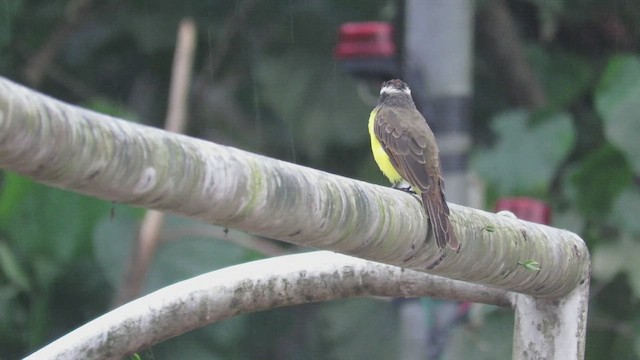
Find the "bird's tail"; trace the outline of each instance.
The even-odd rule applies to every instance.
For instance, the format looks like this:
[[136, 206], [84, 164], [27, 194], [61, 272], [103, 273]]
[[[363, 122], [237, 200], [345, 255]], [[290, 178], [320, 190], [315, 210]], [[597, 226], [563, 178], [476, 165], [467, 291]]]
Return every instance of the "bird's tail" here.
[[434, 233], [436, 243], [439, 248], [444, 249], [447, 245], [453, 250], [458, 251], [460, 245], [454, 233], [449, 217], [450, 212], [444, 196], [444, 194], [440, 186], [434, 186], [428, 191], [422, 192], [423, 205], [429, 218], [433, 233]]

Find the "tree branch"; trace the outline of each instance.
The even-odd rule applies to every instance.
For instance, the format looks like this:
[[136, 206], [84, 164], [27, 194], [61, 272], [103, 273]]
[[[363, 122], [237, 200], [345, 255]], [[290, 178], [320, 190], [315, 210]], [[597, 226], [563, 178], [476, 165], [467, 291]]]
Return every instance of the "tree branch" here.
[[48, 359], [119, 359], [126, 355], [194, 329], [238, 315], [287, 306], [359, 296], [380, 296], [403, 297], [426, 296], [443, 299], [467, 300], [501, 306], [511, 306], [511, 295], [505, 291], [456, 281], [324, 251], [272, 258], [234, 266], [212, 272], [169, 286], [122, 306], [79, 328], [29, 356], [27, 360]]
[[[211, 226], [201, 223], [200, 225], [178, 226], [173, 226], [169, 229], [164, 230], [162, 235], [161, 242], [170, 242], [187, 237], [193, 237], [218, 238], [218, 240], [226, 241], [244, 248], [254, 251], [263, 255], [269, 257], [293, 254], [299, 252], [299, 249], [293, 248], [287, 248], [283, 243], [252, 235], [244, 232], [226, 229], [219, 227]], [[220, 236], [225, 230], [230, 230], [221, 238]]]
[[[463, 247], [459, 253], [438, 250], [431, 235], [427, 240], [428, 221], [419, 201], [409, 194], [250, 153], [240, 150], [120, 120], [62, 103], [0, 78], [0, 167], [28, 176], [40, 182], [110, 200], [147, 208], [167, 211], [305, 246], [327, 249], [371, 260], [451, 278], [549, 298], [566, 295], [585, 279], [589, 265], [589, 254], [585, 242], [571, 232], [451, 204], [451, 221]], [[538, 262], [542, 270], [534, 271], [519, 264], [530, 261]]]
[[38, 50], [29, 60], [26, 65], [24, 71], [27, 80], [33, 87], [38, 87], [42, 81], [44, 74], [48, 72], [48, 68], [52, 63], [58, 52], [72, 33], [89, 18], [91, 8], [93, 5], [93, 0], [82, 0], [78, 1], [70, 1], [66, 11], [67, 15], [62, 23], [54, 30], [50, 34], [44, 43]]
[[514, 22], [507, 6], [503, 0], [488, 0], [484, 5], [479, 7], [478, 18], [478, 24], [493, 61], [496, 70], [505, 84], [507, 92], [511, 97], [512, 103], [516, 106], [522, 106], [532, 109], [543, 107], [546, 102], [546, 96], [542, 85], [539, 81], [528, 59], [523, 45]]

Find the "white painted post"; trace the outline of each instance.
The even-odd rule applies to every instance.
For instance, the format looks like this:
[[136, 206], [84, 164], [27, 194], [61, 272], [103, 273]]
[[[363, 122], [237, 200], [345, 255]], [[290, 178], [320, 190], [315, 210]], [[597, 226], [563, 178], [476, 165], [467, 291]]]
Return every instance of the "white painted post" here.
[[512, 359], [517, 360], [531, 360], [535, 359], [558, 360], [584, 360], [587, 323], [588, 300], [590, 277], [588, 269], [584, 275], [584, 280], [570, 294], [558, 299], [543, 299], [523, 294], [513, 293], [514, 301], [515, 319], [513, 352]]

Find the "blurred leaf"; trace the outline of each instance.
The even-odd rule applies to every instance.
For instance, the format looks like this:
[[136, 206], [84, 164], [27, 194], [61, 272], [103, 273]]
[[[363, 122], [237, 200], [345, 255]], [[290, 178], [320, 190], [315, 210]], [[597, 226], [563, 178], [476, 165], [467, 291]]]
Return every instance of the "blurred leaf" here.
[[623, 336], [618, 335], [612, 339], [611, 348], [611, 352], [608, 354], [620, 354], [615, 356], [615, 360], [639, 360], [639, 354], [634, 351], [635, 346], [638, 336], [623, 334]]
[[640, 243], [624, 237], [621, 241], [615, 242], [600, 242], [592, 251], [592, 261], [593, 276], [595, 279], [606, 282], [610, 281], [619, 273], [626, 274], [629, 281], [629, 284], [634, 293], [636, 298], [640, 298], [640, 271], [637, 260], [640, 258]]
[[[163, 243], [158, 249], [148, 279], [146, 288], [151, 292], [164, 286], [215, 270], [245, 262], [250, 260], [254, 260], [258, 257], [256, 253], [232, 242], [224, 240], [224, 233], [222, 228], [209, 225], [197, 221], [175, 216], [168, 216], [165, 222], [165, 231], [173, 229], [182, 230], [197, 227], [206, 234], [195, 234], [185, 230], [184, 235]], [[201, 228], [208, 228], [209, 237]]]
[[315, 346], [310, 349], [313, 353], [318, 354], [320, 359], [387, 359], [398, 358], [399, 353], [397, 316], [391, 302], [368, 299], [347, 299], [323, 304], [318, 312], [314, 314], [311, 324], [321, 324], [323, 330], [315, 333], [317, 337], [311, 341]]
[[514, 324], [514, 316], [512, 311], [503, 310], [494, 312], [485, 316], [483, 326], [479, 328], [469, 326], [459, 326], [454, 329], [445, 353], [442, 359], [446, 360], [469, 359], [479, 360], [510, 359], [512, 352]]
[[[171, 234], [176, 237], [163, 240], [157, 249], [147, 280], [146, 289], [150, 291], [208, 272], [225, 267], [260, 258], [259, 254], [224, 239], [225, 234], [222, 228], [185, 218], [170, 215], [166, 215], [163, 234]], [[131, 254], [133, 243], [137, 239], [141, 218], [141, 210], [125, 207], [118, 210], [115, 219], [103, 218], [96, 226], [93, 237], [96, 258], [104, 270], [109, 281], [115, 288], [119, 287]]]
[[529, 2], [537, 6], [539, 28], [543, 39], [548, 40], [554, 34], [557, 29], [558, 18], [562, 13], [564, 6], [564, 0], [526, 0]]
[[203, 328], [155, 346], [154, 353], [160, 358], [175, 358], [186, 352], [193, 346], [197, 355], [194, 359], [249, 359], [256, 358], [292, 360], [297, 359], [388, 359], [398, 356], [396, 314], [391, 302], [368, 299], [345, 299], [319, 304], [311, 304], [282, 308], [240, 316]]
[[56, 281], [49, 294], [49, 301], [45, 310], [48, 314], [52, 334], [63, 334], [106, 312], [112, 304], [111, 300], [113, 289], [108, 282], [100, 265], [92, 258], [80, 258], [64, 268], [64, 272]]
[[0, 315], [0, 348], [2, 352], [3, 359], [15, 359], [22, 358], [21, 354], [26, 346], [27, 340], [29, 335], [27, 331], [19, 331], [27, 328], [27, 310], [22, 301], [25, 293], [14, 285], [9, 284], [0, 286]]
[[507, 195], [519, 192], [546, 192], [552, 177], [561, 162], [571, 149], [574, 142], [574, 135], [570, 115], [562, 113], [555, 113], [547, 114], [543, 119], [532, 126], [527, 125], [530, 114], [523, 110], [512, 110], [501, 114], [495, 117], [492, 122], [492, 128], [498, 136], [498, 140], [493, 148], [479, 151], [472, 159], [472, 167], [487, 181], [498, 188], [498, 192], [502, 195]]
[[332, 359], [372, 359], [370, 360], [398, 358], [397, 328], [396, 311], [391, 302], [360, 298], [361, 299], [345, 299], [318, 304], [303, 305], [254, 314], [249, 317], [250, 321], [247, 325], [252, 329], [253, 334], [246, 334], [244, 345], [249, 348], [250, 358], [268, 358], [288, 360], [305, 359], [311, 360]]
[[638, 190], [637, 186], [631, 185], [622, 190], [613, 204], [609, 217], [612, 223], [619, 227], [621, 231], [629, 232], [629, 234], [635, 237], [640, 237], [640, 221], [638, 221], [638, 216], [640, 213], [640, 190]]
[[0, 201], [1, 216], [5, 217], [1, 225], [10, 246], [17, 255], [26, 259], [39, 285], [47, 286], [53, 281], [66, 264], [74, 260], [75, 256], [90, 256], [92, 247], [89, 239], [93, 227], [101, 215], [109, 213], [110, 203], [74, 193], [37, 184], [26, 178], [10, 175], [8, 179], [7, 187], [3, 189]]
[[140, 50], [146, 53], [151, 53], [163, 50], [173, 49], [176, 41], [178, 25], [181, 15], [177, 12], [158, 12], [153, 7], [145, 9], [144, 14], [140, 13], [123, 13], [120, 19], [128, 28], [130, 35], [135, 39]]
[[80, 31], [71, 34], [66, 40], [64, 50], [60, 52], [60, 61], [71, 68], [79, 66], [83, 66], [94, 61], [93, 56], [106, 46], [108, 46], [110, 41], [115, 41], [119, 28], [115, 26], [113, 21], [97, 21], [88, 26], [82, 26]]
[[[640, 336], [635, 335], [634, 344], [635, 355], [639, 357], [640, 357]], [[640, 319], [636, 319], [636, 321], [634, 321], [633, 329], [633, 333], [636, 334], [640, 334]], [[638, 317], [636, 314], [636, 318]]]
[[595, 100], [597, 111], [604, 121], [605, 133], [608, 140], [622, 151], [636, 173], [640, 173], [640, 142], [638, 138], [640, 131], [640, 58], [632, 55], [621, 55], [611, 58], [596, 90]]
[[[241, 315], [196, 330], [154, 346], [153, 351], [158, 359], [172, 359], [183, 358], [185, 353], [189, 354], [189, 359], [250, 359], [252, 351], [263, 343], [267, 343], [273, 346], [274, 337], [282, 336], [291, 318], [287, 314], [290, 308], [272, 310], [264, 312]], [[261, 332], [265, 328], [269, 330], [265, 333]], [[266, 358], [262, 352], [260, 358]], [[273, 331], [275, 327], [279, 331]]]
[[585, 219], [577, 212], [575, 208], [571, 207], [571, 208], [561, 210], [557, 209], [552, 209], [552, 222], [551, 226], [571, 231], [575, 233], [580, 233], [584, 227], [585, 223]]
[[557, 109], [563, 109], [575, 102], [577, 98], [587, 93], [592, 83], [594, 70], [588, 59], [565, 51], [547, 49], [540, 46], [534, 46], [530, 48], [531, 60], [542, 80], [550, 107]]
[[94, 252], [96, 260], [102, 268], [107, 279], [113, 288], [118, 288], [123, 278], [133, 246], [133, 242], [138, 234], [141, 210], [134, 209], [126, 207], [121, 207], [116, 211], [116, 215], [112, 220], [110, 216], [103, 217], [94, 228], [93, 237]]
[[358, 92], [353, 81], [337, 70], [330, 60], [292, 52], [284, 57], [265, 59], [259, 63], [258, 74], [260, 85], [261, 97], [286, 126], [280, 131], [280, 141], [292, 144], [297, 152], [316, 160], [321, 159], [332, 144], [340, 144], [344, 146], [365, 143], [367, 136], [366, 124], [370, 110], [358, 97]]
[[[180, 359], [197, 360], [202, 359], [221, 360], [233, 358], [241, 359], [245, 357], [229, 357], [217, 343], [217, 339], [210, 329], [223, 327], [226, 328], [227, 322], [237, 323], [240, 317], [235, 317], [231, 319], [202, 329], [197, 329], [186, 334], [168, 340], [154, 346], [151, 350], [155, 359]], [[239, 339], [233, 338], [234, 342], [237, 343]], [[239, 348], [237, 352], [242, 352]], [[184, 354], [188, 354], [187, 358]]]
[[583, 214], [592, 217], [600, 217], [609, 211], [613, 201], [618, 195], [631, 181], [633, 175], [628, 167], [624, 158], [618, 151], [609, 145], [605, 145], [586, 156], [583, 160], [569, 177], [571, 181], [566, 188], [573, 200], [577, 205], [578, 210]]
[[563, 9], [565, 0], [525, 0], [528, 2], [534, 5], [535, 5], [542, 10], [555, 13], [558, 13]]
[[[108, 203], [80, 195], [45, 186], [14, 174], [5, 174], [0, 201], [0, 230], [5, 237], [2, 254], [3, 270], [13, 283], [28, 291], [27, 295], [28, 301], [19, 298], [3, 304], [14, 317], [8, 318], [0, 318], [0, 331], [10, 327], [12, 331], [24, 332], [25, 336], [18, 338], [11, 351], [23, 351], [29, 347], [39, 346], [51, 338], [51, 331], [67, 331], [86, 320], [87, 313], [77, 311], [78, 307], [74, 309], [81, 319], [61, 318], [55, 321], [51, 320], [64, 311], [52, 305], [56, 299], [55, 292], [61, 289], [60, 285], [64, 278], [72, 273], [67, 272], [72, 264], [92, 256], [89, 233], [100, 215], [108, 212]], [[99, 293], [91, 293], [86, 304], [99, 304]], [[87, 279], [94, 275], [87, 273], [82, 273]], [[74, 287], [83, 287], [76, 282]], [[64, 308], [70, 310], [75, 307]]]
[[[20, 13], [22, 9], [23, 5], [23, 0], [3, 0], [2, 4], [0, 7], [0, 19], [3, 19], [0, 22], [0, 49], [3, 49], [11, 43], [13, 37], [12, 34], [15, 30], [13, 29], [14, 23], [14, 17]], [[4, 61], [1, 54], [0, 56], [0, 63], [1, 65]], [[4, 53], [4, 51], [1, 51], [0, 54]]]
[[0, 268], [2, 272], [9, 280], [15, 286], [24, 291], [29, 291], [31, 288], [30, 280], [22, 267], [18, 261], [15, 255], [5, 242], [0, 241]]
[[196, 356], [192, 359], [249, 359], [256, 358], [292, 360], [297, 359], [388, 359], [396, 357], [398, 350], [396, 342], [397, 334], [395, 322], [395, 310], [390, 302], [367, 299], [347, 299], [319, 304], [311, 304], [282, 308], [240, 316], [203, 328], [155, 346], [154, 353], [160, 358], [175, 358], [186, 352], [191, 354], [190, 347], [194, 347]]
[[2, 190], [0, 194], [0, 226], [8, 226], [12, 215], [26, 196], [37, 186], [35, 182], [29, 180], [14, 173], [8, 172], [3, 172]]
[[589, 313], [589, 330], [587, 334], [586, 345], [586, 360], [597, 360], [611, 358], [615, 358], [615, 360], [638, 360], [640, 354], [637, 350], [638, 332], [637, 326], [640, 322], [637, 318], [631, 317], [627, 314], [628, 321], [616, 319], [606, 318], [601, 321], [607, 326], [592, 326], [592, 324], [598, 320], [593, 319], [591, 313], [593, 306], [590, 306]]

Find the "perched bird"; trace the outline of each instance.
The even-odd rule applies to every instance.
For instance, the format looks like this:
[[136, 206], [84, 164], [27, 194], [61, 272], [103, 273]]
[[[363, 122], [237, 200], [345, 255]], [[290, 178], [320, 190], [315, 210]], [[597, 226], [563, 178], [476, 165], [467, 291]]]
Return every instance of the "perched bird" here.
[[423, 116], [417, 110], [408, 87], [402, 80], [394, 79], [383, 83], [378, 103], [371, 113], [368, 125], [374, 159], [383, 173], [397, 189], [414, 192], [420, 195], [434, 233], [437, 246], [443, 250], [447, 245], [454, 250], [459, 250], [459, 243], [453, 231], [449, 218], [450, 212], [444, 196], [444, 182], [442, 177], [438, 149], [434, 135]]

